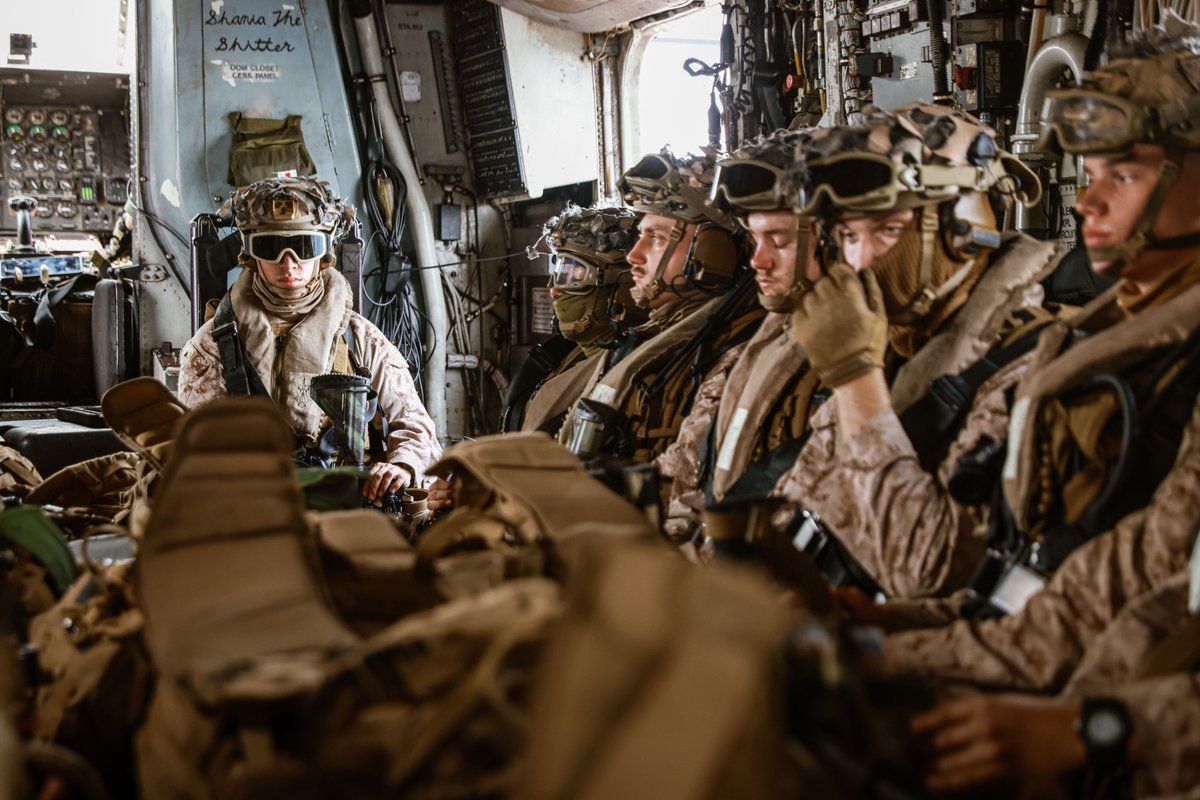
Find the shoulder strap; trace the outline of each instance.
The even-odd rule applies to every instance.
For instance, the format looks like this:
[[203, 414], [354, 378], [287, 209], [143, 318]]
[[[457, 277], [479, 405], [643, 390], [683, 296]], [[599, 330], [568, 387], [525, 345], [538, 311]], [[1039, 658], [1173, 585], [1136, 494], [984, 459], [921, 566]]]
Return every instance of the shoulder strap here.
[[[757, 329], [763, 315], [751, 312], [761, 311], [751, 290], [755, 285], [751, 277], [746, 276], [741, 278], [727, 293], [693, 336], [676, 349], [645, 390], [646, 397], [655, 396], [665, 388], [675, 375], [691, 361], [693, 390], [698, 386], [706, 366], [714, 363], [729, 349], [750, 338]], [[715, 339], [719, 343], [707, 361], [705, 355], [709, 345]], [[721, 336], [733, 330], [732, 334], [722, 341]], [[753, 299], [753, 305], [748, 305], [747, 297]]]
[[936, 469], [950, 443], [957, 434], [981, 386], [1006, 366], [1032, 350], [1038, 341], [1042, 326], [1038, 326], [1009, 344], [994, 348], [965, 370], [957, 375], [944, 375], [933, 381], [925, 394], [899, 416], [900, 421], [918, 455], [923, 468], [932, 471]]
[[[750, 465], [724, 496], [723, 501], [728, 502], [764, 498], [771, 492], [779, 478], [794, 464], [808, 437], [808, 430], [804, 435], [780, 445], [764, 454], [758, 461]], [[711, 502], [712, 483], [710, 479], [707, 490]]]
[[258, 375], [246, 361], [244, 349], [241, 344], [230, 296], [227, 292], [219, 304], [213, 320], [213, 338], [219, 350], [227, 393], [232, 397], [268, 394]]

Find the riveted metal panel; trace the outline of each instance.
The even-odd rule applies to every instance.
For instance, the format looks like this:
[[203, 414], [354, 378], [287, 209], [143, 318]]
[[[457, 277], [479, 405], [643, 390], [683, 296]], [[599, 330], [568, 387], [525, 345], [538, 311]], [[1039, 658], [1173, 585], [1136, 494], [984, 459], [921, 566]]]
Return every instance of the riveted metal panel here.
[[[188, 223], [196, 213], [216, 211], [232, 189], [226, 179], [232, 134], [228, 114], [236, 111], [248, 116], [278, 119], [300, 114], [303, 135], [319, 176], [360, 206], [360, 162], [327, 3], [310, 0], [141, 0], [139, 5], [140, 57], [138, 106], [141, 138], [139, 176], [142, 206], [155, 217], [138, 220], [135, 258], [163, 266], [184, 295], [188, 290]], [[189, 332], [187, 303], [177, 310], [164, 308], [142, 321], [143, 353], [162, 340], [181, 341]]]

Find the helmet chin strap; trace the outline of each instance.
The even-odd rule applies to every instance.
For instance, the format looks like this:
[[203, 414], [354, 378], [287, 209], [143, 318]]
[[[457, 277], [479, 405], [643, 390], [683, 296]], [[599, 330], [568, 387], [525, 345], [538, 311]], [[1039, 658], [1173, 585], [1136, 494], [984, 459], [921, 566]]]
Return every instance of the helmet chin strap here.
[[669, 241], [658, 263], [653, 280], [646, 287], [635, 287], [630, 290], [634, 300], [640, 307], [645, 308], [660, 294], [667, 288], [662, 278], [683, 236], [687, 224], [676, 218], [669, 236]]
[[813, 284], [806, 275], [809, 234], [807, 220], [797, 219], [797, 228], [796, 247], [792, 285], [786, 293], [781, 295], [766, 295], [761, 292], [758, 293], [759, 304], [767, 311], [773, 313], [788, 313], [793, 311], [800, 298], [812, 288]]
[[1142, 210], [1133, 234], [1127, 241], [1114, 245], [1087, 248], [1088, 255], [1093, 263], [1107, 263], [1111, 266], [1105, 271], [1118, 275], [1145, 251], [1185, 249], [1200, 246], [1200, 232], [1165, 238], [1156, 237], [1152, 229], [1169, 191], [1181, 173], [1184, 151], [1170, 148], [1166, 153], [1157, 184]]

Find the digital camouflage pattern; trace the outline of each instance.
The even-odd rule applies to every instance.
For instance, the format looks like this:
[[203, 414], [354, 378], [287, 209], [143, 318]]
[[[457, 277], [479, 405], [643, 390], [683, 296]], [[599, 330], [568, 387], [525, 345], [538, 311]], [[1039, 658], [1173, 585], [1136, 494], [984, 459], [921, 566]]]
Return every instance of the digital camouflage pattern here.
[[[712, 499], [719, 503], [740, 476], [769, 449], [782, 444], [807, 430], [811, 386], [797, 387], [805, 373], [803, 356], [785, 334], [789, 318], [782, 314], [769, 314], [741, 353], [714, 396], [702, 387], [676, 441], [656, 461], [661, 474], [671, 479], [665, 525], [666, 532], [673, 541], [686, 541], [696, 532], [701, 513], [708, 502], [708, 486], [702, 471], [702, 452], [706, 451], [712, 482]], [[739, 420], [736, 430], [730, 428], [735, 417]]]
[[812, 436], [781, 483], [781, 494], [792, 503], [816, 512], [891, 597], [906, 598], [945, 595], [963, 587], [983, 554], [986, 515], [982, 509], [964, 507], [950, 497], [946, 479], [959, 458], [985, 436], [1002, 439], [1008, 425], [1008, 403], [1004, 392], [1018, 380], [1025, 363], [1017, 361], [994, 376], [976, 395], [966, 418], [934, 474], [924, 469], [898, 416], [918, 400], [937, 376], [957, 374], [975, 362], [1020, 324], [1012, 315], [1018, 310], [1038, 307], [1044, 294], [1038, 282], [1053, 269], [1062, 253], [1055, 245], [1013, 237], [994, 259], [960, 310], [893, 377], [890, 386], [895, 412], [878, 413], [853, 439], [843, 439], [839, 431], [837, 402], [826, 402], [811, 418]]
[[[442, 454], [433, 422], [420, 400], [406, 362], [394, 345], [371, 323], [356, 313], [350, 312], [347, 322], [354, 342], [355, 359], [370, 372], [371, 386], [378, 396], [379, 416], [388, 423], [385, 459], [410, 471], [414, 485], [424, 485], [427, 468]], [[219, 351], [212, 337], [212, 320], [204, 324], [184, 349], [178, 389], [179, 398], [190, 409], [228, 396], [224, 380]], [[302, 399], [305, 404], [312, 404], [305, 391]]]
[[[1081, 663], [1062, 694], [1067, 697], [1110, 696], [1122, 702], [1129, 713], [1140, 758], [1132, 772], [1136, 797], [1155, 797], [1182, 794], [1200, 785], [1200, 682], [1195, 659], [1200, 643], [1196, 639], [1196, 618], [1187, 612], [1189, 576], [1186, 572], [1172, 577], [1160, 586], [1128, 603], [1103, 633], [1088, 648]], [[1180, 648], [1179, 634], [1186, 635]]]
[[888, 641], [890, 659], [901, 672], [955, 680], [964, 680], [990, 687], [1044, 692], [1061, 690], [1079, 666], [1088, 647], [1095, 642], [1131, 602], [1163, 585], [1187, 566], [1200, 509], [1200, 406], [1186, 428], [1174, 468], [1160, 485], [1148, 506], [1123, 518], [1112, 531], [1096, 537], [1073, 552], [1052, 577], [1044, 590], [1031, 597], [1021, 612], [994, 621], [970, 622], [961, 620], [946, 628], [899, 633]]

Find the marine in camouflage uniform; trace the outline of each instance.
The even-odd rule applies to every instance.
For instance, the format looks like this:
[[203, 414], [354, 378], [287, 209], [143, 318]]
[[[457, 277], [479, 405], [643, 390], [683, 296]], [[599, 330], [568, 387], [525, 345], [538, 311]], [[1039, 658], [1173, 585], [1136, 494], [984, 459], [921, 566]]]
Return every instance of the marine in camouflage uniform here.
[[[327, 459], [321, 445], [331, 424], [308, 394], [312, 377], [333, 372], [368, 376], [378, 407], [370, 426], [378, 431], [386, 430], [386, 440], [380, 443], [364, 492], [373, 498], [405, 486], [425, 483], [425, 470], [442, 453], [434, 426], [417, 393], [408, 366], [399, 351], [373, 324], [352, 310], [351, 286], [335, 268], [333, 241], [355, 213], [331, 193], [327, 184], [308, 178], [271, 178], [236, 191], [222, 212], [230, 214], [244, 240], [239, 261], [244, 268], [224, 301], [231, 306], [236, 340], [248, 380], [243, 388], [229, 385], [232, 364], [226, 363], [216, 331], [230, 329], [221, 321], [221, 310], [198, 330], [182, 351], [178, 394], [184, 404], [193, 408], [221, 397], [248, 393], [268, 395], [284, 409], [304, 458]], [[278, 272], [281, 279], [267, 279]]]
[[777, 190], [778, 178], [793, 161], [793, 147], [806, 133], [782, 130], [749, 143], [718, 165], [710, 202], [720, 211], [733, 214], [748, 232], [756, 245], [749, 264], [756, 272], [759, 302], [768, 313], [732, 368], [716, 408], [710, 403], [698, 404], [683, 423], [679, 437], [657, 461], [661, 472], [672, 479], [665, 528], [670, 539], [684, 542], [699, 532], [700, 514], [707, 504], [732, 499], [759, 499], [775, 493], [775, 482], [792, 462], [807, 431], [808, 416], [817, 401], [817, 377], [807, 369], [805, 358], [789, 337], [790, 315], [796, 297], [818, 276], [805, 274], [808, 252], [808, 223], [796, 216]]
[[[621, 344], [598, 363], [560, 433], [558, 439], [580, 455], [607, 455], [648, 463], [663, 453], [679, 434], [685, 417], [694, 407], [715, 406], [728, 371], [763, 317], [752, 297], [749, 279], [742, 265], [742, 244], [732, 217], [706, 205], [715, 159], [712, 154], [678, 158], [666, 150], [647, 156], [622, 176], [620, 186], [625, 202], [645, 215], [639, 224], [639, 241], [626, 256], [633, 270], [635, 303], [649, 311], [650, 321], [629, 331]], [[609, 417], [603, 424], [604, 445], [598, 448], [580, 444], [594, 432], [596, 415]]]
[[[1141, 761], [1133, 765], [1138, 796], [1182, 794], [1195, 789], [1197, 630], [1189, 609], [1183, 610], [1188, 565], [1200, 512], [1200, 407], [1196, 402], [1195, 333], [1200, 327], [1200, 208], [1193, 188], [1200, 177], [1200, 60], [1193, 35], [1184, 40], [1150, 36], [1138, 44], [1141, 56], [1116, 59], [1086, 77], [1081, 88], [1052, 92], [1044, 115], [1048, 133], [1068, 152], [1082, 154], [1091, 188], [1078, 202], [1084, 240], [1095, 268], [1121, 277], [1115, 287], [1085, 307], [1070, 323], [1056, 323], [1045, 331], [1017, 391], [1003, 477], [1004, 499], [1019, 533], [1037, 545], [1022, 566], [1036, 574], [1044, 559], [1068, 553], [1043, 590], [1032, 595], [1019, 611], [1001, 619], [898, 634], [886, 643], [891, 663], [902, 672], [968, 681], [990, 687], [1083, 695], [1102, 693], [1122, 701], [1133, 725]], [[1183, 659], [1152, 658], [1153, 644], [1183, 616]], [[1120, 474], [1121, 463], [1137, 464], [1133, 473]]]
[[1062, 254], [1062, 247], [1017, 234], [1000, 234], [990, 200], [1037, 201], [1041, 191], [1035, 176], [996, 144], [994, 131], [965, 113], [916, 103], [893, 112], [868, 111], [863, 124], [816, 131], [800, 151], [785, 186], [798, 212], [816, 216], [824, 242], [818, 247], [828, 274], [798, 301], [789, 330], [835, 398], [813, 413], [810, 438], [784, 481], [781, 492], [791, 502], [818, 514], [888, 596], [908, 598], [947, 594], [964, 586], [985, 551], [982, 510], [952, 499], [946, 485], [956, 460], [986, 436], [1001, 437], [1007, 422], [1006, 390], [1020, 373], [1020, 361], [993, 372], [981, 383], [959, 392], [953, 407], [929, 407], [938, 378], [957, 375], [1024, 335], [1024, 327], [1047, 322], [1040, 280], [1052, 271]]
[[629, 291], [633, 283], [624, 254], [636, 243], [639, 214], [624, 208], [582, 208], [572, 205], [547, 222], [543, 229], [543, 237], [550, 249], [552, 262], [550, 288], [554, 303], [555, 324], [562, 336], [577, 345], [534, 389], [521, 410], [520, 431], [541, 430], [552, 435], [557, 433], [570, 406], [577, 399], [599, 360], [618, 343], [621, 334], [635, 319], [644, 318], [633, 305]]

